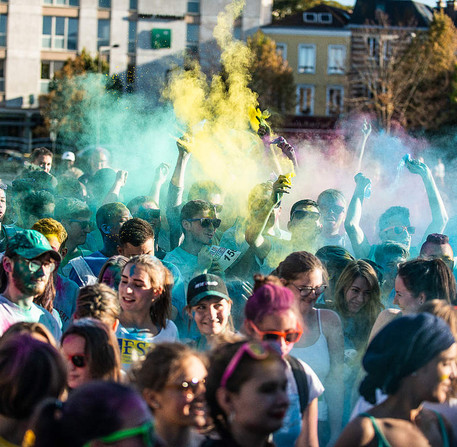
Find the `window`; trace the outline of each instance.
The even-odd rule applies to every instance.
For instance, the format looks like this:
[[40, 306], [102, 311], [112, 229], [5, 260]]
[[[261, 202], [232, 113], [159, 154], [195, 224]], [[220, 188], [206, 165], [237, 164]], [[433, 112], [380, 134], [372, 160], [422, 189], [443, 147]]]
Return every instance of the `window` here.
[[53, 79], [56, 72], [62, 69], [65, 63], [64, 61], [41, 61], [41, 71], [40, 92], [44, 94], [49, 93], [49, 82]]
[[136, 51], [136, 39], [137, 23], [134, 21], [129, 21], [128, 42], [128, 52], [131, 53], [135, 53]]
[[98, 49], [102, 46], [109, 46], [110, 42], [110, 20], [108, 19], [99, 19], [98, 22], [98, 32], [97, 49]]
[[278, 54], [282, 56], [283, 60], [287, 60], [287, 44], [285, 43], [276, 43], [276, 50]]
[[327, 116], [337, 116], [343, 112], [344, 94], [344, 88], [341, 86], [328, 86], [327, 89], [327, 111], [326, 109]]
[[110, 8], [111, 6], [111, 0], [98, 0], [99, 6], [99, 8]]
[[79, 0], [45, 0], [42, 2], [46, 5], [65, 6], [79, 6]]
[[0, 14], [0, 46], [5, 47], [6, 45], [7, 22], [7, 15], [5, 14]]
[[315, 73], [316, 49], [315, 45], [301, 44], [299, 45], [298, 64], [298, 73]]
[[368, 37], [367, 40], [367, 49], [369, 57], [373, 59], [378, 59], [379, 55], [379, 41], [377, 37]]
[[188, 1], [187, 4], [187, 12], [191, 14], [196, 14], [200, 13], [200, 2], [198, 1]]
[[312, 116], [314, 113], [314, 85], [298, 85], [297, 88], [297, 98], [296, 115], [305, 115]]
[[327, 69], [328, 74], [345, 74], [345, 65], [346, 49], [345, 45], [329, 45], [328, 48], [328, 71]]
[[137, 10], [138, 8], [138, 0], [130, 0], [129, 5], [129, 9], [132, 10]]
[[194, 44], [199, 42], [199, 29], [200, 29], [199, 25], [195, 24], [187, 24], [187, 43], [189, 43]]
[[76, 18], [63, 17], [43, 16], [42, 43], [43, 48], [71, 50], [77, 50], [78, 30], [78, 19]]
[[316, 23], [317, 21], [317, 14], [315, 13], [305, 13], [307, 12], [303, 13], [303, 21], [306, 23]]
[[320, 23], [325, 24], [331, 24], [332, 22], [332, 15], [329, 13], [321, 13], [318, 15], [319, 21]]
[[1, 92], [5, 92], [5, 83], [4, 76], [5, 60], [3, 59], [4, 60], [0, 60], [0, 90]]

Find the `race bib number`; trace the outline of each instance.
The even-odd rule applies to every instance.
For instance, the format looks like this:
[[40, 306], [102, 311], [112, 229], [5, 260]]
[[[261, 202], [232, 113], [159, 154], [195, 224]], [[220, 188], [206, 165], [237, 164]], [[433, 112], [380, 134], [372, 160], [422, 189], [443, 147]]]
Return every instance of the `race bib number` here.
[[213, 245], [210, 249], [210, 252], [213, 257], [213, 261], [217, 261], [222, 270], [225, 271], [229, 267], [237, 260], [241, 253], [242, 252], [232, 250], [217, 246]]

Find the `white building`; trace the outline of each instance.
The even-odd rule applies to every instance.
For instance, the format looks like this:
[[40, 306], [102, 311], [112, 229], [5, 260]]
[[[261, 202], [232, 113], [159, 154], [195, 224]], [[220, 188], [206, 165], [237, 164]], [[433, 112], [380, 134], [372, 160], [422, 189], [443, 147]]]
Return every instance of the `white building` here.
[[[38, 120], [38, 96], [48, 91], [49, 82], [67, 59], [73, 57], [84, 48], [94, 56], [99, 52], [110, 64], [110, 73], [120, 73], [124, 78], [125, 82], [140, 90], [148, 90], [164, 82], [168, 71], [175, 64], [181, 65], [187, 51], [199, 57], [203, 65], [214, 60], [212, 32], [218, 15], [231, 0], [0, 0], [0, 137], [15, 136], [27, 139], [30, 145], [32, 128]], [[272, 0], [247, 0], [242, 16], [234, 25], [234, 36], [241, 39], [271, 21]]]

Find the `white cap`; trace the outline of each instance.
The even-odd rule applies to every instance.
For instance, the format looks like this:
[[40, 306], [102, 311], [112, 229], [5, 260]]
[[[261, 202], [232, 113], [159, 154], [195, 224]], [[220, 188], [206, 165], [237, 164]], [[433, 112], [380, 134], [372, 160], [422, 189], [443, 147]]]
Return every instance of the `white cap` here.
[[66, 151], [68, 152], [64, 152], [61, 159], [64, 160], [76, 161], [75, 160], [75, 155], [73, 152], [69, 151]]

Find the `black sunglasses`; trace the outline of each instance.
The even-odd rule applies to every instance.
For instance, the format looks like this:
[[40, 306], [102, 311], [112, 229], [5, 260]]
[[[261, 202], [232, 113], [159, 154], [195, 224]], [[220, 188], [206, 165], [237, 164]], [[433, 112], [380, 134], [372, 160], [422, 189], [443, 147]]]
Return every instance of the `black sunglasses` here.
[[308, 219], [316, 221], [320, 218], [320, 213], [311, 211], [301, 210], [297, 210], [293, 212], [292, 217], [295, 219], [299, 220]]
[[221, 224], [221, 219], [213, 218], [215, 219], [207, 218], [195, 218], [191, 219], [186, 219], [190, 222], [199, 221], [202, 228], [207, 228], [211, 226], [212, 224], [215, 229], [218, 228]]
[[72, 356], [68, 356], [68, 358], [76, 368], [84, 368], [86, 365], [86, 360], [85, 356], [81, 355], [74, 355]]

